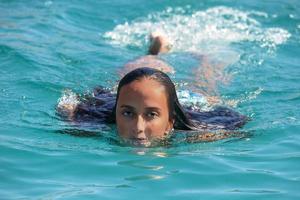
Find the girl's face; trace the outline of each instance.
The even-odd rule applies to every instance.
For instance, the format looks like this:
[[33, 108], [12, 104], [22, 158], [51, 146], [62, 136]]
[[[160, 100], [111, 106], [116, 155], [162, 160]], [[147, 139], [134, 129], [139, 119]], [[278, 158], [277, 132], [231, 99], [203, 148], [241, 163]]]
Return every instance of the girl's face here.
[[116, 121], [118, 133], [123, 139], [128, 140], [135, 145], [140, 146], [148, 146], [151, 144], [151, 140], [161, 138], [169, 133], [173, 127], [174, 120], [170, 119], [169, 112], [168, 101], [165, 89], [160, 83], [152, 79], [144, 78], [143, 79], [134, 81], [129, 84], [123, 86], [119, 92], [119, 96], [116, 108]]

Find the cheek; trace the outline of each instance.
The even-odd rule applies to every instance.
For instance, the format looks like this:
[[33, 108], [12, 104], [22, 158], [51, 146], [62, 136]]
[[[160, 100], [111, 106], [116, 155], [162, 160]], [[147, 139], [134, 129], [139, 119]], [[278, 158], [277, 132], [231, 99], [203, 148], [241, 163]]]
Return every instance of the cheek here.
[[148, 124], [146, 132], [148, 132], [149, 135], [151, 135], [151, 137], [160, 137], [164, 136], [166, 132], [169, 132], [171, 128], [170, 129], [169, 120], [167, 119], [158, 119]]
[[121, 117], [116, 116], [116, 120], [117, 130], [119, 135], [125, 138], [129, 137], [129, 132], [130, 132], [129, 128], [131, 127], [129, 122], [127, 122]]

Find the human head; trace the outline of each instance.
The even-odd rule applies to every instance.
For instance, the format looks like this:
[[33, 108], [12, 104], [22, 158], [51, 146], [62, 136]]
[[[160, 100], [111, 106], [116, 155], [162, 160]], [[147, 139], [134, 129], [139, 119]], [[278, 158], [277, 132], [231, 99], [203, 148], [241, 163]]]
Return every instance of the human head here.
[[[119, 135], [125, 139], [132, 139], [144, 144], [149, 142], [149, 140], [161, 137], [168, 134], [173, 127], [185, 130], [192, 130], [192, 123], [188, 119], [178, 101], [174, 84], [166, 74], [158, 70], [151, 68], [138, 68], [128, 73], [120, 80], [117, 91], [116, 103], [114, 109], [113, 116], [117, 125]], [[160, 111], [158, 119], [159, 123], [147, 123], [147, 120], [141, 117], [144, 113], [149, 111], [151, 116], [156, 117], [156, 113], [151, 113], [153, 110], [147, 108], [152, 104], [156, 106], [153, 107], [159, 107]], [[146, 131], [141, 137], [137, 135], [137, 129], [142, 129]], [[131, 118], [127, 121], [124, 119], [124, 115], [131, 117], [134, 115], [135, 119]], [[138, 119], [140, 119], [141, 123], [138, 124]], [[139, 113], [140, 118], [136, 118]], [[127, 104], [131, 104], [128, 107]], [[124, 106], [122, 105], [126, 102]], [[129, 108], [129, 110], [125, 110]], [[152, 132], [157, 131], [159, 132]]]

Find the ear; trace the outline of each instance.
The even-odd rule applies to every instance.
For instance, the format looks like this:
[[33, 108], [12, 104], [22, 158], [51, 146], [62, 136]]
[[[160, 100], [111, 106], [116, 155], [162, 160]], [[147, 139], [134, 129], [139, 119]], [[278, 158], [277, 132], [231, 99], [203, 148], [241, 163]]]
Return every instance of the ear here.
[[170, 119], [168, 123], [167, 130], [169, 133], [173, 128], [173, 124], [174, 126], [175, 119]]

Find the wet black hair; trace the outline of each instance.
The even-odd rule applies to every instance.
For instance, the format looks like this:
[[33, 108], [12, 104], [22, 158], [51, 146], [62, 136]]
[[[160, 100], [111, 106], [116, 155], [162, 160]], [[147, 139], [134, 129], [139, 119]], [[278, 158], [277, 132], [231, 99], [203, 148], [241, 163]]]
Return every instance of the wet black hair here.
[[133, 81], [140, 80], [144, 78], [148, 78], [156, 81], [160, 83], [165, 89], [168, 103], [169, 113], [170, 120], [174, 120], [174, 129], [187, 130], [196, 130], [198, 129], [195, 123], [190, 120], [184, 111], [184, 110], [180, 104], [177, 96], [175, 86], [171, 79], [170, 79], [168, 75], [161, 71], [153, 68], [144, 67], [142, 68], [138, 68], [130, 72], [123, 77], [120, 81], [118, 85], [116, 100], [115, 106], [114, 106], [112, 115], [112, 119], [116, 119], [116, 108], [119, 97], [120, 92], [123, 86], [127, 85], [133, 82]]

